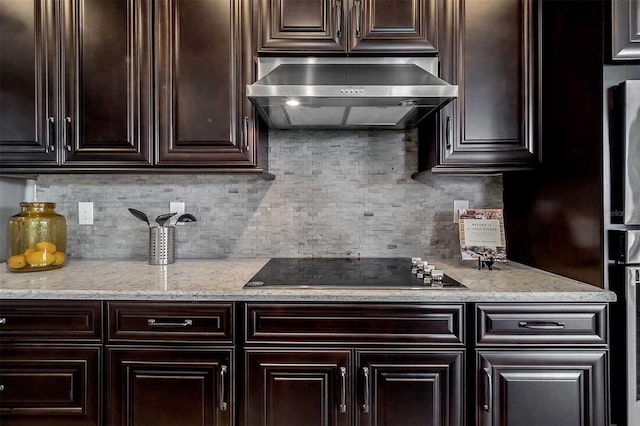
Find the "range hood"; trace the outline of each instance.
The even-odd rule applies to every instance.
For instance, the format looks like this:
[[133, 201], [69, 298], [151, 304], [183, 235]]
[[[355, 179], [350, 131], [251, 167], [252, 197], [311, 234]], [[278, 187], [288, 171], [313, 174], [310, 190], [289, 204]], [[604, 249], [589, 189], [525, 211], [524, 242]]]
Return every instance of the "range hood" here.
[[414, 127], [418, 122], [431, 113], [441, 108], [457, 97], [458, 87], [438, 78], [438, 58], [262, 58], [258, 59], [258, 81], [246, 87], [247, 96], [270, 127], [282, 129], [354, 129], [365, 128], [388, 129], [402, 129]]

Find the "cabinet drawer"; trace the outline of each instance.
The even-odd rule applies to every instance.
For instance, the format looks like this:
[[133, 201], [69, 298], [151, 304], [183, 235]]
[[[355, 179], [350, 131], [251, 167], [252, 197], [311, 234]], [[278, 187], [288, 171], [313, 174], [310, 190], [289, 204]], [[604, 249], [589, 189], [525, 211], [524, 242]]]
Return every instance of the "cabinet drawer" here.
[[5, 300], [0, 303], [0, 341], [4, 342], [13, 341], [71, 341], [75, 343], [84, 342], [100, 342], [102, 337], [101, 328], [101, 302], [73, 301], [21, 301]]
[[23, 345], [8, 345], [3, 347], [0, 356], [0, 385], [2, 389], [0, 396], [0, 424], [5, 425], [21, 424], [76, 425], [99, 425], [100, 410], [99, 399], [100, 346], [73, 348], [47, 345], [38, 347]]
[[108, 342], [143, 342], [164, 343], [173, 342], [204, 343], [209, 344], [214, 343], [229, 344], [233, 343], [232, 327], [233, 303], [166, 303], [144, 302], [108, 302], [108, 309], [109, 314], [108, 323]]
[[501, 344], [545, 344], [574, 345], [578, 344], [591, 345], [606, 345], [608, 341], [607, 328], [607, 304], [478, 304], [477, 309], [477, 343], [490, 345]]
[[449, 305], [397, 304], [255, 304], [251, 303], [246, 305], [247, 343], [315, 344], [320, 343], [329, 344], [366, 343], [462, 345], [464, 343], [463, 318], [464, 306], [461, 304]]

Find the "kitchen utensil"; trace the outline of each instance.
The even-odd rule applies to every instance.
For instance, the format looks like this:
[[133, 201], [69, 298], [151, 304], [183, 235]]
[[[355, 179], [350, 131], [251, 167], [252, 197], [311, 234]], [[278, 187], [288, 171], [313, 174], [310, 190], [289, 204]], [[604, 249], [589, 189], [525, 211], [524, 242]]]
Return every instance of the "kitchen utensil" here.
[[132, 215], [142, 221], [146, 222], [149, 227], [151, 226], [147, 215], [143, 212], [132, 208], [127, 209], [130, 211]]
[[169, 220], [172, 217], [178, 213], [176, 212], [172, 213], [162, 214], [156, 217], [155, 221], [160, 227], [164, 226], [165, 222]]
[[183, 223], [196, 222], [197, 220], [193, 215], [188, 213], [184, 213], [177, 218], [176, 223]]

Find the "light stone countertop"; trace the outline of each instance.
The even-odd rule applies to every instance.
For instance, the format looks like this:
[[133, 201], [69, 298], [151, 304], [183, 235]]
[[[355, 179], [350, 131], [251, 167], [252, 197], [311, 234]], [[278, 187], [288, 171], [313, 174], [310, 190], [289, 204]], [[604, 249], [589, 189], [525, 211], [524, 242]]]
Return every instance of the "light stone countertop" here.
[[180, 259], [168, 266], [153, 266], [142, 260], [87, 260], [71, 259], [62, 268], [43, 272], [21, 273], [8, 272], [5, 264], [0, 264], [0, 299], [49, 299], [195, 301], [289, 301], [312, 302], [489, 302], [608, 302], [617, 300], [614, 293], [577, 281], [511, 262], [494, 265], [494, 270], [478, 270], [476, 262], [440, 261], [434, 262], [449, 275], [469, 288], [465, 290], [378, 290], [318, 289], [242, 289], [243, 285], [270, 259], [220, 259], [200, 260]]

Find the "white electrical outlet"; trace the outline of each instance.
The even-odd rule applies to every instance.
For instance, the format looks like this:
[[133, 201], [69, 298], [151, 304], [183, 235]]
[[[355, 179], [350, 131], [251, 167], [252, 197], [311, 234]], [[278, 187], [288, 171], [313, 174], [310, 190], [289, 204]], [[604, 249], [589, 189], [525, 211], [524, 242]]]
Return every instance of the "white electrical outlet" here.
[[469, 201], [467, 200], [454, 200], [453, 204], [454, 214], [453, 219], [454, 223], [459, 223], [459, 210], [462, 209], [468, 209], [469, 207]]
[[178, 213], [170, 219], [170, 223], [171, 225], [175, 225], [178, 217], [183, 214], [185, 213], [185, 203], [183, 202], [170, 202], [169, 211], [171, 213]]
[[93, 225], [93, 202], [78, 202], [78, 223], [81, 225]]

